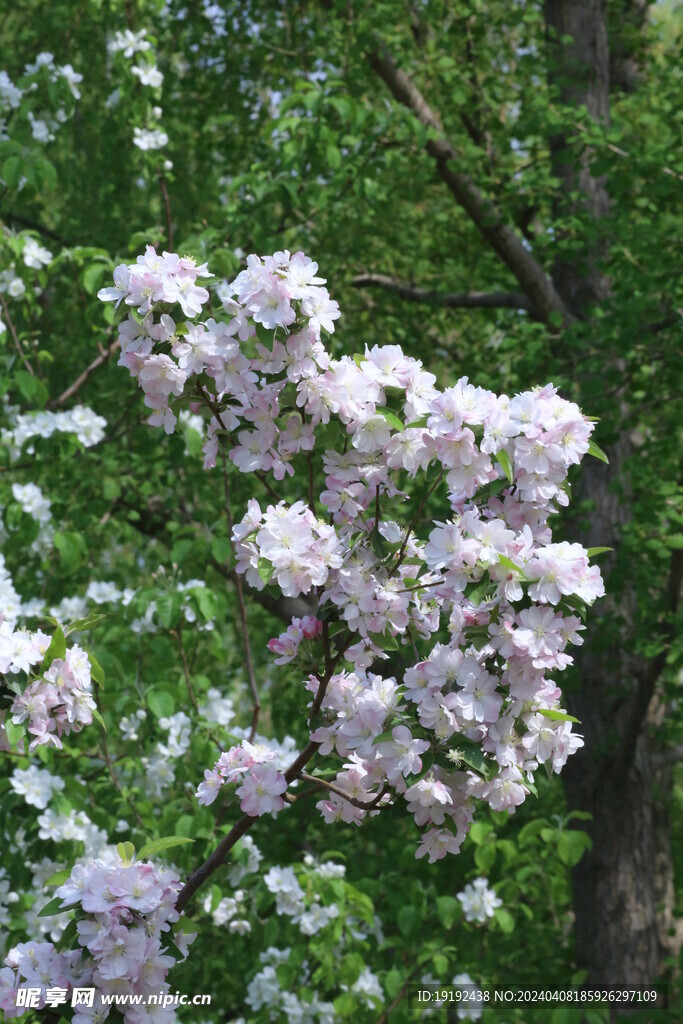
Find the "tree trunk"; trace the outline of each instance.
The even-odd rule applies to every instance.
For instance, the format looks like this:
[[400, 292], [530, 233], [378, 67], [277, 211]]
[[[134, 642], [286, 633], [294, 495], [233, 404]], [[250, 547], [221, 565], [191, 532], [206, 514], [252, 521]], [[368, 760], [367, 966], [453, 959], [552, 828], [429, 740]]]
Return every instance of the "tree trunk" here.
[[[576, 657], [577, 686], [567, 694], [570, 711], [581, 720], [586, 745], [568, 764], [563, 772], [569, 808], [591, 812], [594, 821], [579, 823], [593, 838], [593, 848], [575, 869], [573, 880], [577, 960], [589, 973], [589, 981], [598, 984], [648, 984], [661, 975], [672, 913], [673, 887], [667, 806], [671, 795], [671, 772], [659, 771], [656, 795], [652, 745], [646, 733], [648, 703], [654, 686], [653, 666], [630, 653], [631, 624], [637, 621], [637, 593], [620, 591], [618, 609], [610, 595], [607, 577], [608, 596], [594, 611], [602, 618], [617, 610], [626, 624], [624, 636], [605, 641], [611, 635], [593, 619], [588, 640]], [[545, 0], [550, 85], [558, 90], [562, 105], [585, 106], [591, 118], [607, 124], [609, 117], [609, 55], [606, 0]], [[584, 464], [574, 500], [590, 499], [594, 506], [581, 540], [586, 547], [607, 546], [618, 550], [621, 532], [630, 512], [626, 464], [631, 446], [626, 429], [610, 451], [610, 467], [590, 460]], [[549, 141], [554, 173], [562, 181], [564, 194], [558, 198], [557, 214], [575, 213], [600, 220], [607, 213], [609, 204], [605, 181], [592, 176], [589, 150], [583, 150], [579, 161], [566, 158], [567, 136], [560, 134]], [[589, 320], [592, 306], [609, 296], [610, 282], [600, 268], [601, 252], [588, 248], [571, 261], [557, 261], [554, 283], [574, 317]], [[609, 368], [618, 370], [617, 357], [605, 356]], [[616, 480], [621, 485], [621, 495], [610, 486]], [[610, 413], [623, 418], [626, 408]], [[569, 201], [572, 191], [580, 198]]]

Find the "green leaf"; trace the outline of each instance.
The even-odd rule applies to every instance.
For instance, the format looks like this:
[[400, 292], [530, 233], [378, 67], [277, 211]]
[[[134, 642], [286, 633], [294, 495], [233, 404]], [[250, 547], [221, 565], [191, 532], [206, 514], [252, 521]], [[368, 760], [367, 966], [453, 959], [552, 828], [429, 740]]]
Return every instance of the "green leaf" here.
[[17, 186], [24, 173], [24, 161], [22, 157], [17, 155], [9, 156], [4, 162], [2, 169], [2, 176], [9, 190], [14, 190]]
[[97, 721], [105, 732], [107, 732], [107, 728], [103, 718], [101, 714], [97, 708], [93, 708], [92, 713], [93, 719]]
[[46, 387], [42, 380], [24, 370], [18, 370], [15, 374], [15, 381], [23, 397], [31, 404], [41, 408], [46, 404], [48, 397], [48, 392]]
[[73, 532], [65, 532], [57, 531], [54, 537], [54, 545], [59, 553], [61, 565], [66, 574], [71, 574], [80, 566], [87, 556], [87, 546], [85, 540], [80, 534]]
[[62, 904], [62, 897], [55, 897], [39, 912], [38, 917], [47, 917], [55, 915], [62, 912], [63, 909]]
[[266, 585], [268, 584], [275, 570], [274, 565], [268, 560], [264, 558], [259, 558], [257, 569], [260, 577]]
[[81, 632], [92, 629], [107, 618], [110, 617], [106, 614], [98, 613], [93, 612], [84, 618], [73, 621], [66, 630], [65, 634], [67, 637], [70, 633], [78, 631]]
[[146, 701], [149, 708], [156, 718], [168, 718], [174, 713], [175, 707], [175, 703], [173, 697], [168, 691], [151, 689], [146, 696]]
[[495, 919], [502, 932], [507, 934], [511, 933], [515, 927], [515, 922], [513, 917], [507, 910], [500, 908], [495, 911]]
[[121, 860], [127, 863], [131, 863], [135, 857], [135, 846], [129, 841], [117, 844], [116, 848]]
[[561, 711], [553, 709], [538, 709], [536, 713], [537, 713], [548, 719], [556, 721], [567, 721], [580, 724], [580, 720]]
[[505, 449], [501, 449], [496, 455], [496, 459], [503, 469], [507, 478], [512, 485], [514, 482], [514, 473], [511, 459], [508, 453]]
[[45, 886], [59, 886], [69, 879], [71, 874], [71, 869], [66, 868], [59, 871], [50, 876], [44, 883]]
[[590, 440], [589, 442], [588, 453], [603, 462], [609, 465], [609, 459], [605, 453], [594, 441]]
[[180, 845], [190, 844], [195, 841], [188, 837], [175, 835], [157, 839], [145, 844], [138, 853], [138, 859], [141, 860], [152, 856], [167, 849]]
[[16, 724], [9, 718], [7, 718], [4, 724], [5, 732], [9, 743], [12, 748], [16, 748], [19, 744], [26, 734], [26, 723]]
[[393, 967], [387, 974], [384, 983], [384, 988], [390, 999], [394, 999], [402, 989], [404, 982], [404, 973]]
[[461, 912], [461, 903], [454, 897], [445, 895], [437, 897], [436, 902], [436, 907], [438, 919], [445, 929], [450, 929], [458, 918]]
[[477, 847], [474, 852], [474, 859], [478, 869], [484, 874], [488, 874], [494, 864], [496, 857], [496, 846], [491, 841], [482, 846]]
[[405, 425], [405, 429], [414, 429], [426, 427], [429, 419], [429, 414], [426, 414], [418, 418]]
[[66, 654], [66, 641], [64, 633], [61, 627], [57, 627], [53, 636], [50, 644], [44, 656], [43, 663], [44, 670], [49, 667], [55, 659], [64, 659]]
[[196, 587], [192, 589], [192, 593], [197, 603], [200, 613], [206, 622], [215, 618], [216, 612], [216, 600], [214, 595], [207, 587]]
[[589, 558], [594, 557], [601, 554], [614, 551], [614, 549], [610, 547], [595, 547], [587, 549], [587, 554]]
[[527, 579], [524, 570], [508, 557], [500, 553], [499, 558], [499, 564], [512, 571], [519, 577], [523, 579]]
[[391, 427], [401, 432], [405, 429], [405, 426], [396, 414], [386, 407], [381, 407], [376, 407], [376, 412], [385, 418]]
[[421, 915], [415, 907], [408, 905], [403, 905], [400, 909], [397, 916], [397, 921], [401, 934], [407, 937], [413, 936], [419, 927]]
[[100, 688], [104, 688], [105, 682], [105, 674], [100, 664], [95, 656], [89, 651], [87, 652], [91, 667], [91, 676]]
[[557, 849], [559, 858], [566, 866], [573, 867], [579, 862], [586, 851], [592, 847], [592, 842], [588, 834], [582, 831], [570, 829], [559, 834]]

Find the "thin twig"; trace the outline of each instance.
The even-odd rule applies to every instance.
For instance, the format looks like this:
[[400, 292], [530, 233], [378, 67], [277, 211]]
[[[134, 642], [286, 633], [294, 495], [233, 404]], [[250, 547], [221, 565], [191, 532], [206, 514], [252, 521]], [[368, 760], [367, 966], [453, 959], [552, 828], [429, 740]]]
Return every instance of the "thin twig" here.
[[89, 377], [96, 369], [107, 361], [110, 357], [119, 347], [120, 343], [118, 339], [96, 357], [92, 361], [83, 371], [70, 386], [65, 389], [59, 396], [48, 403], [48, 409], [58, 408], [71, 398], [82, 386]]
[[[242, 579], [240, 573], [235, 573], [234, 579], [237, 596], [247, 675], [252, 695], [252, 720], [249, 741], [253, 742], [256, 733], [261, 706], [254, 668], [250, 642], [246, 609]], [[225, 508], [229, 534], [232, 539], [233, 533], [233, 521], [228, 468], [225, 454], [221, 453], [222, 457], [224, 484]]]
[[318, 784], [323, 788], [328, 790], [347, 801], [349, 803], [358, 808], [365, 810], [370, 810], [378, 806], [381, 800], [385, 795], [385, 791], [383, 790], [369, 801], [363, 801], [350, 795], [339, 786], [303, 772], [301, 772], [299, 777], [305, 781]]
[[405, 537], [399, 550], [397, 560], [393, 568], [389, 574], [389, 578], [393, 577], [401, 566], [407, 545], [411, 534], [429, 498], [443, 478], [443, 470], [440, 472], [420, 503], [414, 515], [407, 528]]
[[199, 709], [192, 685], [190, 672], [182, 637], [182, 633], [180, 624], [179, 622], [176, 631], [183, 670], [184, 675], [189, 697], [195, 710], [199, 715]]
[[16, 349], [24, 365], [31, 376], [35, 377], [35, 372], [24, 352], [19, 340], [13, 321], [4, 297], [0, 292], [0, 303], [2, 304], [3, 312], [13, 340]]

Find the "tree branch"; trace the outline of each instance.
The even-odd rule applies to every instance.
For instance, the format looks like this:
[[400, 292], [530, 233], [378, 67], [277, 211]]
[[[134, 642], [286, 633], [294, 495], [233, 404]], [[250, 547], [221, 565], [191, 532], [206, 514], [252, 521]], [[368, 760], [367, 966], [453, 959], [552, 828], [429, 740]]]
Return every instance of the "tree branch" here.
[[445, 293], [430, 289], [417, 287], [383, 274], [369, 273], [355, 276], [351, 282], [352, 286], [359, 288], [375, 288], [393, 293], [408, 301], [429, 305], [453, 308], [493, 308], [530, 309], [530, 302], [523, 292], [505, 292], [501, 291], [489, 292]]
[[58, 408], [71, 398], [82, 386], [91, 374], [100, 366], [107, 361], [110, 357], [118, 348], [120, 343], [118, 339], [110, 345], [108, 349], [102, 350], [98, 356], [89, 364], [70, 386], [56, 398], [48, 403], [48, 409]]
[[667, 593], [667, 609], [670, 617], [664, 628], [664, 645], [662, 650], [651, 662], [649, 668], [640, 678], [631, 711], [624, 730], [621, 746], [612, 768], [612, 773], [615, 778], [623, 778], [631, 764], [640, 731], [647, 714], [658, 680], [665, 666], [669, 651], [669, 647], [675, 636], [675, 626], [674, 619], [680, 603], [681, 587], [683, 580], [683, 549], [674, 549], [671, 554]]
[[528, 298], [533, 315], [542, 322], [551, 323], [554, 314], [559, 314], [562, 325], [569, 326], [574, 320], [544, 269], [524, 246], [521, 240], [489, 199], [487, 199], [469, 176], [455, 167], [459, 160], [458, 155], [444, 133], [441, 123], [411, 79], [398, 67], [384, 44], [380, 42], [376, 51], [368, 54], [367, 58], [372, 68], [385, 83], [396, 100], [412, 112], [431, 134], [426, 146], [427, 151], [435, 160], [439, 174], [453, 195], [503, 262], [516, 278]]

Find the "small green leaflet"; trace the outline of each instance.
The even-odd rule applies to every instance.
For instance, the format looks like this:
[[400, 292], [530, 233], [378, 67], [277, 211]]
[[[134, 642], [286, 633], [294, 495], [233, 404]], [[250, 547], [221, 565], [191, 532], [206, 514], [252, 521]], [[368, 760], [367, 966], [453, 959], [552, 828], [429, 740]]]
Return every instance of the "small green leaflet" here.
[[265, 584], [268, 584], [274, 572], [274, 566], [271, 562], [264, 558], [259, 558], [258, 565], [258, 574]]
[[614, 549], [610, 547], [595, 547], [587, 549], [587, 554], [589, 558], [598, 556], [598, 555], [609, 552], [612, 552]]
[[91, 676], [100, 688], [104, 688], [105, 680], [105, 674], [100, 664], [97, 659], [90, 651], [86, 651], [91, 667]]
[[55, 886], [63, 884], [70, 876], [71, 870], [67, 868], [54, 873], [44, 883], [45, 886]]
[[548, 719], [556, 721], [567, 721], [580, 724], [580, 720], [567, 714], [567, 713], [558, 710], [550, 709], [539, 709], [537, 713]]
[[53, 916], [60, 913], [63, 909], [62, 904], [62, 897], [55, 897], [39, 912], [38, 917], [44, 917]]
[[150, 857], [160, 852], [173, 847], [195, 842], [191, 838], [180, 836], [169, 836], [149, 842], [142, 847], [138, 853], [138, 860]]
[[588, 453], [593, 456], [607, 464], [609, 464], [609, 459], [605, 453], [594, 441], [590, 440], [589, 442]]
[[9, 743], [12, 748], [16, 747], [24, 736], [26, 731], [25, 724], [16, 725], [9, 717], [4, 724], [6, 736]]
[[135, 846], [130, 842], [124, 842], [117, 844], [116, 848], [121, 860], [127, 863], [132, 863], [135, 857]]
[[504, 555], [500, 554], [499, 557], [499, 563], [503, 566], [509, 569], [522, 579], [526, 578], [524, 571], [511, 559]]
[[429, 415], [424, 415], [416, 419], [405, 425], [405, 429], [416, 429], [426, 427], [429, 419]]
[[496, 459], [503, 469], [510, 483], [514, 483], [514, 476], [511, 458], [505, 449], [501, 449], [496, 455]]
[[67, 636], [71, 633], [77, 631], [86, 631], [93, 628], [106, 619], [109, 615], [97, 613], [92, 613], [86, 617], [72, 622], [67, 628], [65, 634]]
[[55, 659], [63, 659], [66, 654], [66, 642], [64, 633], [61, 627], [57, 627], [50, 644], [44, 656], [44, 664], [47, 669]]
[[479, 748], [473, 744], [470, 744], [464, 737], [459, 739], [454, 744], [454, 748], [462, 761], [475, 771], [486, 779], [490, 776], [490, 766]]
[[386, 407], [376, 406], [376, 412], [385, 418], [391, 427], [401, 432], [405, 429], [404, 425], [395, 413]]
[[97, 708], [92, 708], [92, 714], [93, 718], [97, 721], [105, 732], [107, 731], [106, 725], [103, 719], [101, 714]]

